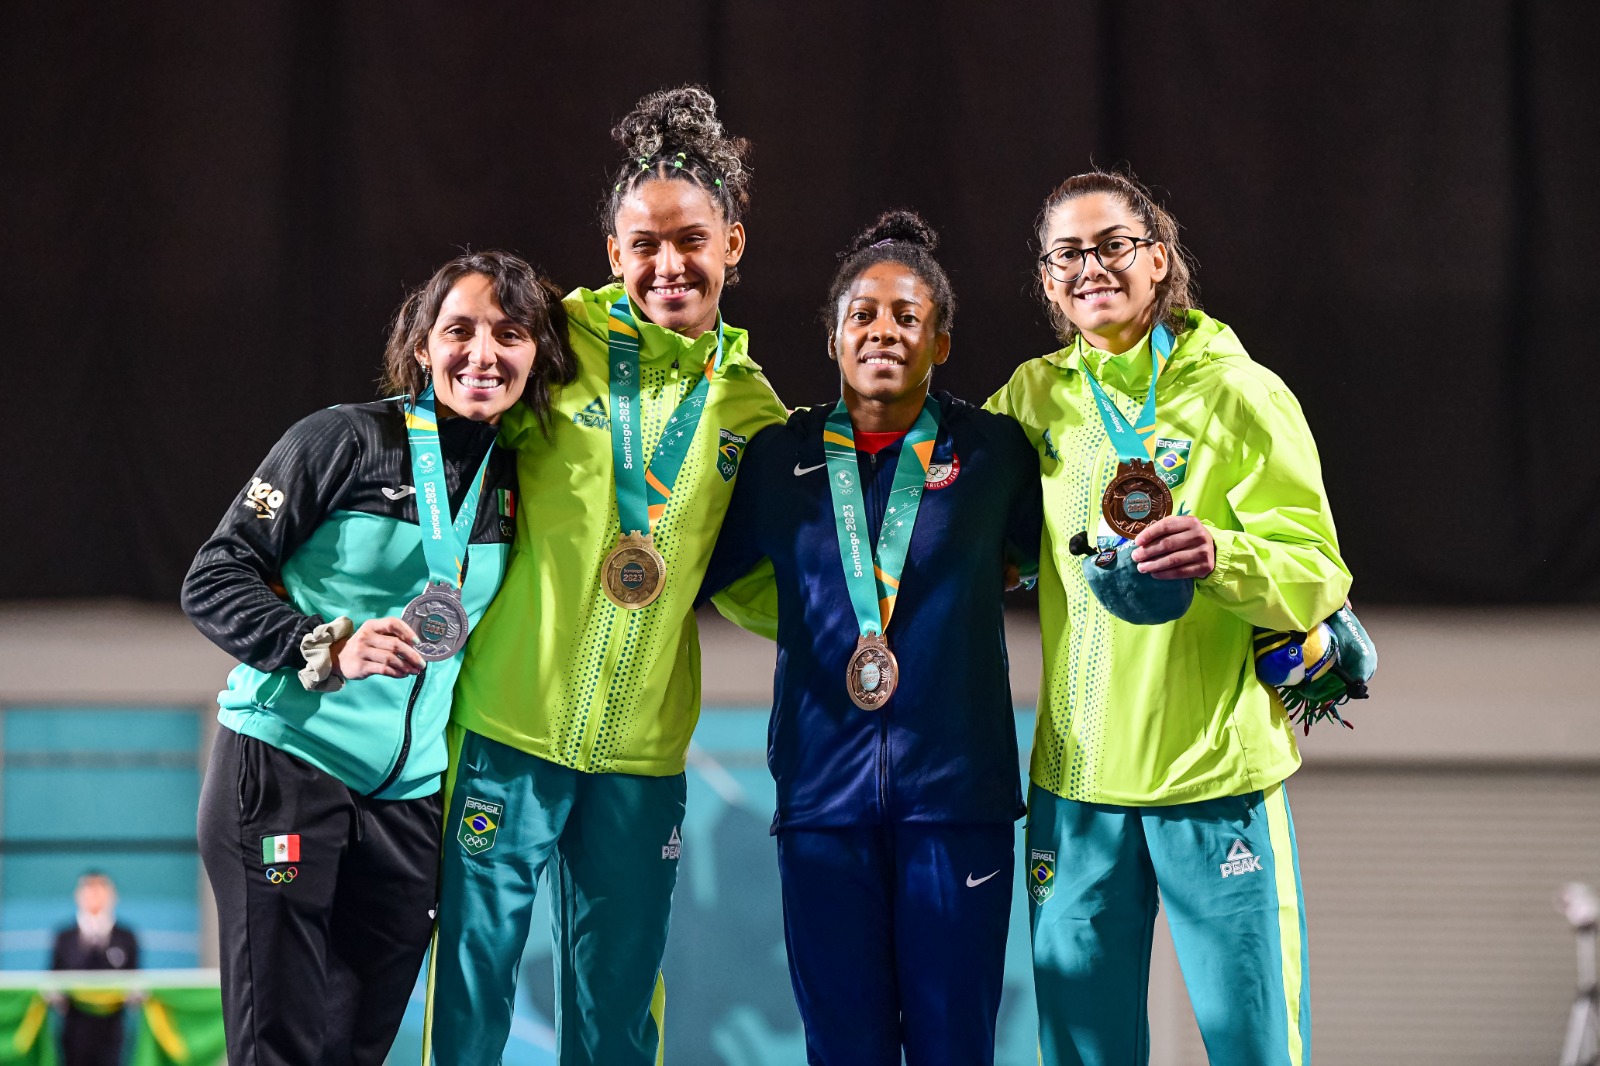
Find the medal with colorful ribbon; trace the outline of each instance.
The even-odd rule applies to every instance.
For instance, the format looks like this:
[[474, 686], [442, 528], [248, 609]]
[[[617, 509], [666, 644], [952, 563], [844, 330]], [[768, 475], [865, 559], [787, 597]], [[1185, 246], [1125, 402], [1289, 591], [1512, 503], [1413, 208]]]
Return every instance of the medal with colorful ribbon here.
[[638, 610], [657, 600], [665, 586], [666, 563], [653, 541], [653, 524], [663, 514], [701, 418], [708, 395], [710, 380], [723, 359], [724, 341], [722, 320], [718, 318], [715, 354], [691, 391], [673, 410], [654, 453], [647, 461], [643, 454], [639, 401], [641, 332], [625, 293], [609, 308], [608, 335], [612, 449], [620, 530], [619, 542], [602, 563], [601, 586], [608, 598], [619, 607]]
[[417, 650], [426, 661], [440, 661], [454, 656], [466, 643], [469, 626], [461, 592], [469, 543], [484, 482], [495, 446], [491, 444], [452, 522], [449, 517], [445, 468], [435, 411], [434, 392], [431, 383], [406, 410], [406, 426], [423, 554], [430, 576], [423, 592], [407, 605], [401, 618], [418, 636]]
[[823, 442], [845, 581], [860, 634], [846, 671], [847, 690], [854, 704], [867, 711], [884, 706], [899, 684], [899, 667], [885, 636], [893, 612], [939, 426], [939, 407], [929, 397], [904, 440], [876, 546], [867, 543], [868, 531], [851, 419], [842, 399], [826, 420]]
[[[1109, 528], [1121, 537], [1131, 540], [1147, 527], [1172, 513], [1173, 500], [1170, 488], [1154, 466], [1157, 381], [1170, 355], [1174, 340], [1171, 330], [1159, 323], [1152, 332], [1150, 341], [1152, 368], [1148, 393], [1137, 420], [1131, 425], [1085, 365], [1080, 362], [1080, 368], [1089, 382], [1103, 425], [1119, 456], [1119, 465], [1102, 498], [1102, 513]], [[1102, 549], [1116, 546], [1101, 544]]]

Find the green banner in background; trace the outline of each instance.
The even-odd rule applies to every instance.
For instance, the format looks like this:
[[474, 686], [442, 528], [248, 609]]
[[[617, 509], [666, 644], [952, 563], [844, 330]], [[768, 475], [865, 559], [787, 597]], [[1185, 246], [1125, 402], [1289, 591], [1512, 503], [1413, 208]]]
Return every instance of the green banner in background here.
[[134, 1043], [131, 1066], [208, 1066], [225, 1063], [226, 1057], [220, 990], [213, 988], [184, 988], [180, 989], [152, 989], [143, 1005], [134, 1029]]
[[[221, 1066], [227, 1061], [219, 988], [203, 983], [197, 986], [146, 986], [140, 1001], [137, 992], [127, 1008], [126, 1039], [131, 1046], [130, 1066]], [[94, 988], [63, 987], [58, 974], [44, 973], [25, 974], [6, 973], [8, 987], [0, 987], [0, 1066], [58, 1066], [59, 1016], [50, 1006], [45, 994], [63, 994], [92, 1013], [104, 1013], [130, 991], [96, 979]], [[116, 976], [139, 983], [137, 970]], [[26, 978], [36, 978], [35, 987], [29, 987]]]
[[56, 1066], [55, 1037], [49, 1018], [50, 1011], [42, 995], [35, 989], [0, 989], [0, 1066]]

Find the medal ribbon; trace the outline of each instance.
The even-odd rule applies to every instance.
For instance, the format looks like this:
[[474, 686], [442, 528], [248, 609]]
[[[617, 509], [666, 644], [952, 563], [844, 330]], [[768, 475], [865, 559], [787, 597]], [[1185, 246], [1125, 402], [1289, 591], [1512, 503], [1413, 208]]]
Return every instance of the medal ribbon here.
[[429, 571], [429, 582], [459, 588], [468, 544], [475, 521], [482, 489], [494, 449], [491, 443], [452, 523], [447, 521], [448, 495], [442, 451], [435, 412], [435, 396], [431, 382], [407, 409], [405, 417], [423, 552]]
[[648, 535], [664, 511], [701, 419], [712, 376], [720, 366], [724, 350], [723, 324], [719, 314], [715, 357], [706, 364], [704, 376], [675, 408], [664, 429], [656, 452], [647, 464], [642, 454], [639, 409], [640, 359], [640, 331], [626, 293], [609, 308], [608, 330], [611, 431], [619, 519], [622, 532]]
[[[867, 531], [852, 422], [842, 399], [825, 422], [823, 442], [845, 580], [861, 635], [872, 636], [885, 633], [893, 611], [939, 425], [938, 403], [929, 397], [903, 443], [876, 548], [864, 543]], [[873, 574], [869, 580], [867, 568], [870, 564]]]
[[1158, 324], [1151, 333], [1152, 374], [1146, 400], [1136, 422], [1131, 426], [1081, 359], [1079, 366], [1089, 383], [1105, 429], [1116, 448], [1121, 462], [1130, 462], [1135, 459], [1153, 462], [1156, 437], [1156, 393], [1157, 381], [1169, 357], [1174, 341], [1171, 331], [1163, 324]]

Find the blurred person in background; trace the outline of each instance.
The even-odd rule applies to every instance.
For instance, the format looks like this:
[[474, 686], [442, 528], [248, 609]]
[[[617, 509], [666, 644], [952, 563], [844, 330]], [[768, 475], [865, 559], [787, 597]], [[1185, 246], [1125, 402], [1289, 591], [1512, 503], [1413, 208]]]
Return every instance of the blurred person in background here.
[[1096, 171], [1071, 177], [1048, 196], [1037, 225], [1042, 297], [1066, 347], [1022, 365], [988, 405], [1018, 419], [1040, 454], [1046, 521], [1039, 587], [1044, 664], [1032, 761], [1026, 855], [1042, 1063], [1128, 1066], [1148, 1061], [1147, 989], [1152, 931], [1159, 899], [1167, 918], [1201, 1033], [1212, 1062], [1299, 1066], [1310, 1061], [1310, 1001], [1298, 856], [1283, 782], [1300, 764], [1292, 723], [1274, 693], [1254, 674], [1253, 628], [1308, 632], [1342, 606], [1350, 586], [1323, 486], [1316, 445], [1295, 397], [1273, 371], [1251, 360], [1230, 328], [1199, 310], [1175, 220], [1129, 177]]
[[841, 396], [764, 430], [752, 440], [702, 592], [703, 599], [769, 559], [776, 584], [778, 660], [768, 754], [777, 789], [776, 836], [787, 951], [795, 998], [804, 1024], [809, 1063], [887, 1066], [993, 1063], [1014, 869], [1014, 822], [1023, 812], [1002, 610], [1002, 565], [1008, 559], [1032, 569], [1041, 536], [1039, 461], [1017, 423], [930, 388], [934, 369], [949, 357], [956, 297], [934, 252], [937, 234], [914, 212], [888, 212], [855, 238], [841, 259], [824, 308], [830, 358], [839, 364]]
[[524, 415], [509, 416], [501, 436], [516, 451], [523, 508], [504, 588], [467, 653], [452, 712], [452, 764], [438, 941], [430, 993], [431, 1052], [442, 1066], [499, 1063], [510, 1030], [517, 977], [541, 871], [550, 862], [560, 1061], [567, 1066], [658, 1062], [667, 990], [660, 973], [680, 855], [687, 748], [700, 711], [700, 662], [693, 608], [748, 438], [785, 412], [748, 350], [746, 333], [724, 322], [719, 302], [744, 253], [748, 143], [725, 133], [711, 94], [686, 86], [646, 96], [612, 132], [624, 155], [601, 208], [614, 284], [566, 296], [567, 319], [579, 377], [561, 390], [548, 439]]
[[[76, 922], [58, 932], [53, 946], [50, 969], [58, 971], [136, 970], [139, 966], [139, 944], [133, 932], [116, 921], [117, 890], [111, 878], [105, 873], [90, 870], [79, 878], [74, 895], [77, 911]], [[63, 1066], [120, 1066], [124, 1039], [125, 992], [109, 990], [63, 996], [56, 1002], [63, 1013], [61, 1036]]]
[[326, 408], [298, 422], [273, 448], [197, 555], [183, 587], [183, 608], [201, 631], [240, 661], [219, 698], [220, 724], [200, 800], [200, 850], [218, 905], [224, 1018], [231, 1064], [381, 1064], [392, 1043], [427, 947], [436, 909], [445, 726], [464, 641], [500, 587], [515, 526], [515, 464], [496, 439], [502, 417], [515, 408], [543, 424], [553, 388], [572, 375], [559, 290], [513, 254], [490, 251], [458, 256], [405, 299], [395, 318], [383, 365], [386, 399]]

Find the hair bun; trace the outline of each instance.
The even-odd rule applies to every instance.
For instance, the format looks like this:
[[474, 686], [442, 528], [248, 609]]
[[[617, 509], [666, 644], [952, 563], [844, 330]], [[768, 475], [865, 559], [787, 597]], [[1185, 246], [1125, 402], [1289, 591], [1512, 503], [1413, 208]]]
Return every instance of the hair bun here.
[[899, 241], [918, 246], [932, 252], [937, 248], [939, 241], [938, 234], [930, 224], [914, 211], [906, 210], [893, 210], [882, 213], [874, 222], [851, 241], [844, 254], [847, 257], [874, 245], [889, 241]]
[[612, 129], [612, 138], [620, 146], [629, 162], [682, 152], [695, 156], [711, 167], [741, 201], [747, 198], [749, 142], [743, 138], [728, 136], [718, 115], [716, 99], [706, 90], [694, 84], [653, 92], [645, 97]]

